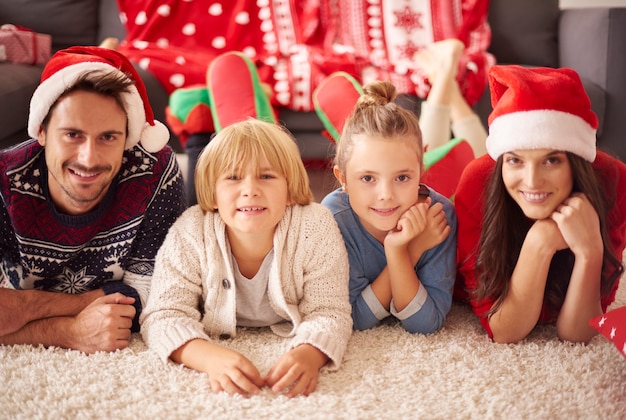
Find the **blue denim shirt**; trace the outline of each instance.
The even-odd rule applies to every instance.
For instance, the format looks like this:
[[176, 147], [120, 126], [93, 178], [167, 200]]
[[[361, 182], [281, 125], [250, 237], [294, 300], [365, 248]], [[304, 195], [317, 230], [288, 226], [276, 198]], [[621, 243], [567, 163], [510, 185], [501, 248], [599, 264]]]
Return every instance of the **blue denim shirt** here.
[[350, 296], [354, 329], [361, 330], [372, 328], [389, 316], [393, 316], [400, 320], [404, 328], [411, 333], [433, 333], [441, 328], [451, 307], [453, 289], [456, 273], [457, 219], [453, 204], [444, 196], [429, 188], [429, 194], [433, 204], [438, 202], [442, 203], [451, 232], [443, 242], [425, 252], [415, 266], [415, 272], [422, 285], [413, 300], [401, 311], [397, 313], [392, 300], [390, 311], [386, 310], [378, 300], [371, 289], [371, 284], [380, 274], [387, 264], [383, 245], [376, 240], [363, 226], [350, 205], [348, 196], [340, 187], [326, 196], [322, 201], [332, 212], [339, 226], [347, 248], [350, 265]]

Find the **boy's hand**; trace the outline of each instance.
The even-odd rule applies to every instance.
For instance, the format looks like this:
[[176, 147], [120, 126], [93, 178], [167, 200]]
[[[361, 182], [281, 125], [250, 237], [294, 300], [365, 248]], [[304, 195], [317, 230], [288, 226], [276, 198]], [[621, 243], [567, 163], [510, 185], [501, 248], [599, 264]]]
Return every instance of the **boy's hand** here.
[[245, 396], [252, 394], [258, 394], [264, 382], [258, 370], [251, 361], [241, 354], [237, 352], [215, 344], [208, 343], [211, 347], [210, 354], [206, 355], [210, 360], [202, 370], [208, 373], [211, 386], [213, 392], [219, 392], [224, 391], [230, 394], [239, 394]]
[[286, 353], [275, 363], [266, 376], [265, 381], [274, 393], [281, 393], [286, 392], [287, 397], [293, 397], [301, 394], [307, 396], [314, 391], [317, 385], [319, 370], [328, 360], [327, 356], [314, 346], [307, 344], [302, 344]]

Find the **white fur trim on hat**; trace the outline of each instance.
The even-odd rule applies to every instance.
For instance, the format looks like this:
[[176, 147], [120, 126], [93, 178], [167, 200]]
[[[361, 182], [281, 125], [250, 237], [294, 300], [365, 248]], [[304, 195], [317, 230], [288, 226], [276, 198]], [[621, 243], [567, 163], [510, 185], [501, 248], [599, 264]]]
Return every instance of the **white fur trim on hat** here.
[[487, 152], [495, 160], [504, 153], [516, 150], [551, 149], [571, 152], [582, 157], [587, 161], [594, 162], [596, 154], [596, 130], [583, 119], [576, 115], [560, 111], [543, 109], [544, 110], [521, 111], [500, 115], [492, 121], [489, 127], [489, 134], [486, 141]]
[[[76, 83], [79, 78], [87, 73], [100, 70], [108, 72], [115, 71], [123, 73], [110, 65], [103, 62], [93, 61], [81, 62], [67, 66], [51, 75], [38, 86], [31, 99], [28, 126], [28, 135], [37, 139], [42, 122], [48, 114], [50, 109], [57, 99]], [[146, 122], [146, 115], [143, 100], [134, 84], [129, 87], [129, 92], [121, 95], [128, 121], [128, 133], [125, 148], [130, 149], [141, 141], [143, 147], [150, 152], [155, 152], [161, 149], [168, 141], [170, 136], [168, 129], [156, 119], [153, 127]]]

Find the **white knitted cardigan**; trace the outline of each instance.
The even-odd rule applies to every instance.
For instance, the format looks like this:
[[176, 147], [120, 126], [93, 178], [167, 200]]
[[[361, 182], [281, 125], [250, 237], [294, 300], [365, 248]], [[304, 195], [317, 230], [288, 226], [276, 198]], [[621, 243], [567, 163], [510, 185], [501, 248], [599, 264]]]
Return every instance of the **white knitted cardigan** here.
[[[234, 278], [224, 222], [217, 212], [203, 213], [199, 206], [193, 206], [186, 211], [171, 228], [157, 256], [149, 297], [140, 319], [142, 335], [148, 346], [166, 361], [173, 351], [192, 339], [198, 338], [210, 341], [219, 338], [234, 337], [236, 333], [236, 302]], [[274, 259], [271, 264], [268, 291], [271, 305], [278, 315], [292, 321], [273, 325], [272, 330], [278, 335], [291, 338], [291, 347], [306, 343], [316, 346], [330, 358], [329, 368], [339, 367], [352, 331], [351, 307], [349, 300], [349, 265], [343, 239], [334, 219], [328, 209], [317, 203], [304, 206], [296, 205], [288, 207], [276, 230], [274, 237]]]

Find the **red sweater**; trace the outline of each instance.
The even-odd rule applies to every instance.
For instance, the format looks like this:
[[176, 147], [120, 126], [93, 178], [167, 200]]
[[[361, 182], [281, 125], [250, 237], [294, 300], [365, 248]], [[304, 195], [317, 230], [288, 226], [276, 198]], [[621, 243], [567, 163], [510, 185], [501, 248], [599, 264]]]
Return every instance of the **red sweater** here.
[[[464, 171], [459, 182], [455, 196], [455, 203], [458, 219], [458, 241], [457, 264], [458, 272], [455, 290], [455, 298], [463, 300], [469, 300], [475, 313], [479, 316], [481, 323], [491, 338], [492, 334], [487, 318], [483, 314], [489, 310], [494, 303], [494, 299], [486, 299], [482, 301], [471, 300], [465, 291], [475, 290], [477, 282], [474, 269], [477, 257], [476, 248], [480, 238], [482, 227], [484, 204], [484, 191], [487, 181], [495, 166], [495, 161], [485, 154], [471, 162]], [[626, 246], [626, 164], [602, 152], [598, 152], [593, 166], [602, 180], [602, 184], [607, 188], [606, 192], [609, 196], [616, 195], [614, 205], [609, 214], [609, 236], [617, 256], [621, 257]], [[601, 305], [604, 312], [614, 300], [619, 281], [617, 281], [609, 294], [602, 297]], [[540, 320], [545, 321], [552, 318], [556, 315], [545, 310], [545, 301]]]

